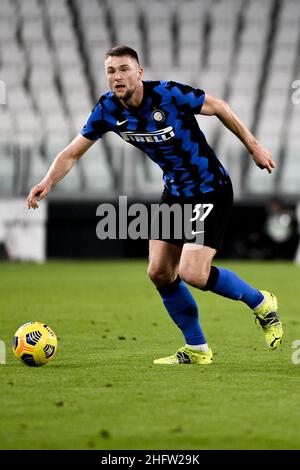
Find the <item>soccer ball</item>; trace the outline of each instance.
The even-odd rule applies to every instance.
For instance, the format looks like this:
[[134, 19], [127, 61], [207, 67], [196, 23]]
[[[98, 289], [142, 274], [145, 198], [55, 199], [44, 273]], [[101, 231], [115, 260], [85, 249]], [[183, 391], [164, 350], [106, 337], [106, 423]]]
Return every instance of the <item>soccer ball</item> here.
[[40, 322], [28, 322], [21, 326], [16, 332], [13, 339], [13, 352], [16, 358], [28, 366], [40, 366], [45, 364], [52, 360], [56, 353], [57, 349], [57, 336], [49, 326]]

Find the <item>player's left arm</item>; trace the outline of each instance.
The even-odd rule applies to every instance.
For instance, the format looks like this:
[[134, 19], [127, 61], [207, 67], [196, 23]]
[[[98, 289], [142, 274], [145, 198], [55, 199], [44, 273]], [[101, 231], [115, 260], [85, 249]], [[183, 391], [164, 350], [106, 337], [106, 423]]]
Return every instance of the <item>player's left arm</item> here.
[[201, 114], [210, 116], [213, 115], [217, 116], [223, 124], [239, 138], [246, 147], [257, 166], [262, 169], [266, 169], [270, 174], [276, 165], [269, 150], [263, 147], [260, 143], [241, 121], [235, 114], [227, 102], [207, 94], [206, 93], [204, 102], [201, 109]]

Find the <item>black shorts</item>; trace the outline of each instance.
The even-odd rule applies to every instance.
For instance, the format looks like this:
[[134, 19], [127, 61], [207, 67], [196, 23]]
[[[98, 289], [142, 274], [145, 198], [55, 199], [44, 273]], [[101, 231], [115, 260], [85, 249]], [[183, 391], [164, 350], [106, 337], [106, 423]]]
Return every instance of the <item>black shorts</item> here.
[[230, 180], [220, 189], [206, 193], [201, 193], [197, 196], [185, 198], [173, 196], [169, 192], [164, 191], [159, 202], [158, 209], [153, 218], [151, 224], [151, 233], [150, 238], [166, 241], [178, 246], [182, 246], [187, 243], [192, 243], [207, 246], [218, 250], [221, 248], [225, 230], [229, 219], [233, 203], [233, 192]]

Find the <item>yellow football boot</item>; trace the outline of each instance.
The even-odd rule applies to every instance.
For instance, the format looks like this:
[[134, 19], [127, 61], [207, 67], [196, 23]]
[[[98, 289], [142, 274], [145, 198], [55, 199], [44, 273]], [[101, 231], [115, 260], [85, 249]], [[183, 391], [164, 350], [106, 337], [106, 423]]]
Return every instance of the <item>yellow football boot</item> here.
[[263, 330], [265, 334], [265, 340], [267, 344], [270, 349], [275, 349], [281, 344], [283, 335], [283, 329], [278, 312], [277, 314], [278, 306], [277, 299], [275, 295], [267, 291], [262, 290], [261, 292], [264, 296], [265, 300], [261, 306], [256, 310], [254, 310], [254, 313]]
[[199, 365], [210, 364], [213, 359], [213, 354], [211, 349], [207, 352], [195, 350], [187, 346], [183, 346], [185, 347], [180, 348], [176, 353], [170, 356], [162, 358], [156, 359], [154, 360], [154, 364], [164, 364], [168, 365], [181, 364], [195, 364]]

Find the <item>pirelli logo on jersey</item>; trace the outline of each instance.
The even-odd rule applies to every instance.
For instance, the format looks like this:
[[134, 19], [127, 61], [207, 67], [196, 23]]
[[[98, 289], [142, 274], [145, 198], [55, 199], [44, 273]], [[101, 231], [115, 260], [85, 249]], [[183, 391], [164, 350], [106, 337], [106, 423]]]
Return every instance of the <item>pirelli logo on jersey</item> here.
[[136, 142], [151, 143], [155, 142], [157, 143], [166, 141], [172, 138], [175, 134], [172, 126], [169, 126], [166, 128], [155, 131], [149, 132], [142, 132], [130, 131], [120, 132], [121, 137], [126, 141], [132, 142]]

